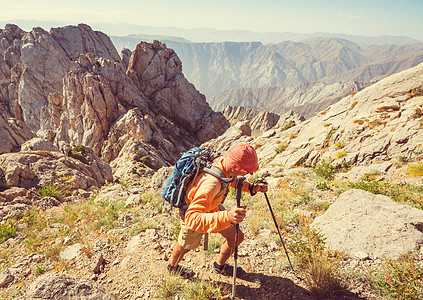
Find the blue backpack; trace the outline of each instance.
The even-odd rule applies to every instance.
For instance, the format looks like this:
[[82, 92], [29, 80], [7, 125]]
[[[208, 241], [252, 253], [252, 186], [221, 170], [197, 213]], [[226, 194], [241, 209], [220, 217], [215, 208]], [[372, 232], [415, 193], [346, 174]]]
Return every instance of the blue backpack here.
[[183, 154], [179, 160], [176, 163], [172, 174], [170, 174], [163, 184], [161, 192], [162, 198], [174, 207], [184, 209], [188, 208], [184, 198], [189, 184], [197, 175], [200, 171], [204, 171], [218, 178], [221, 182], [221, 191], [215, 196], [218, 197], [226, 190], [227, 184], [233, 181], [233, 180], [227, 178], [221, 170], [211, 165], [211, 162], [221, 154], [210, 148], [204, 148], [194, 147]]

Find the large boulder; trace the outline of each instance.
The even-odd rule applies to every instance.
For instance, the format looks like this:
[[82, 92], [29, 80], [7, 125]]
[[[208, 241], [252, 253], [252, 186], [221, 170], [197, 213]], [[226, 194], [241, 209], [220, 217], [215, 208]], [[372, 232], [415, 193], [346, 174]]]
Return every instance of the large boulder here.
[[343, 193], [339, 197], [322, 216], [317, 217], [312, 225], [320, 231], [326, 239], [327, 247], [332, 250], [336, 250], [348, 253], [354, 256], [368, 256], [372, 258], [395, 258], [410, 251], [416, 251], [423, 254], [423, 211], [409, 206], [400, 204], [395, 202], [386, 196], [380, 195], [375, 195], [366, 191], [353, 189]]

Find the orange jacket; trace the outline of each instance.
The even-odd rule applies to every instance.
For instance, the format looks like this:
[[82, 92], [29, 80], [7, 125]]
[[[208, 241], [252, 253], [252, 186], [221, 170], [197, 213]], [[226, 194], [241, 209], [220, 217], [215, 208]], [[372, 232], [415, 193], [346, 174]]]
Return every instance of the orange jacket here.
[[[189, 205], [185, 215], [185, 223], [188, 228], [197, 232], [208, 233], [212, 233], [219, 232], [233, 225], [229, 221], [228, 216], [226, 211], [219, 211], [219, 205], [224, 198], [225, 192], [215, 199], [215, 196], [221, 191], [221, 183], [219, 179], [212, 175], [201, 171], [189, 186], [185, 198], [186, 203]], [[226, 176], [228, 171], [224, 168], [223, 161], [223, 157], [218, 157], [213, 161], [213, 165], [223, 171]], [[247, 192], [250, 184], [244, 180], [243, 191]], [[235, 181], [227, 185], [230, 187], [236, 188], [236, 181]]]

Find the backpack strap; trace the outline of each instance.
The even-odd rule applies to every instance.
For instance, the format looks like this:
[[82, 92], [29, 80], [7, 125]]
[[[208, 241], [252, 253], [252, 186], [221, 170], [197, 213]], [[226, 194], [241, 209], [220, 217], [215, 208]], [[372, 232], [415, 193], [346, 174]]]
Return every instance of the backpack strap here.
[[229, 183], [234, 181], [236, 179], [231, 179], [227, 178], [223, 171], [218, 168], [214, 166], [209, 166], [211, 167], [206, 167], [202, 170], [205, 172], [214, 176], [219, 179], [219, 180], [221, 183], [221, 189], [219, 193], [215, 196], [215, 198], [219, 197], [221, 194], [225, 192]]

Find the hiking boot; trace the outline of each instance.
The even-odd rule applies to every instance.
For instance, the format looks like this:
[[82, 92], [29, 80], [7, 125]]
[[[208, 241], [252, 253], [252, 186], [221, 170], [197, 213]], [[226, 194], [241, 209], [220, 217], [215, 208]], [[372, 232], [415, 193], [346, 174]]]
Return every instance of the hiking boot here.
[[178, 265], [174, 267], [173, 267], [169, 264], [167, 267], [168, 272], [173, 275], [177, 275], [185, 279], [187, 279], [192, 278], [195, 274], [192, 269], [181, 267], [183, 266]]
[[[214, 262], [213, 265], [213, 270], [217, 273], [226, 276], [233, 276], [234, 267], [231, 265], [225, 263], [223, 266], [218, 265], [217, 262]], [[237, 267], [237, 274], [241, 274], [244, 272], [242, 268], [241, 267]]]

